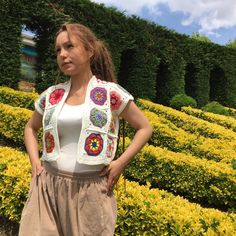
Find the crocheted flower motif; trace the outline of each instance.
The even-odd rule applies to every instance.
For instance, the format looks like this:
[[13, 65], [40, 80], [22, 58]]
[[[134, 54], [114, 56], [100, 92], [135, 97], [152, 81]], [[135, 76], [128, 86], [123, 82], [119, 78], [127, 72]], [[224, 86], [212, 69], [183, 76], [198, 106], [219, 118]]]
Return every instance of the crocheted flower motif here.
[[108, 138], [107, 143], [107, 149], [106, 154], [107, 158], [111, 158], [114, 150], [114, 140], [110, 138]]
[[96, 156], [100, 154], [102, 152], [103, 148], [103, 140], [100, 134], [92, 133], [86, 138], [85, 145], [85, 150], [89, 156]]
[[55, 146], [55, 143], [53, 135], [49, 132], [46, 132], [45, 135], [45, 145], [46, 151], [47, 153], [51, 153], [53, 150]]
[[107, 84], [109, 82], [96, 78], [98, 79], [96, 79], [98, 83]]
[[107, 122], [107, 117], [106, 113], [103, 112], [95, 108], [93, 108], [90, 113], [90, 119], [94, 126], [96, 126], [102, 128]]
[[118, 110], [121, 104], [122, 103], [120, 94], [119, 94], [115, 91], [111, 91], [110, 94], [110, 99], [111, 109], [114, 110]]
[[95, 104], [100, 105], [104, 105], [105, 101], [106, 103], [107, 97], [107, 92], [105, 88], [99, 87], [95, 87], [97, 88], [92, 89], [90, 93], [90, 97]]
[[45, 94], [39, 101], [39, 106], [43, 111], [45, 107], [46, 96]]
[[54, 105], [58, 103], [62, 98], [64, 94], [65, 90], [63, 89], [57, 89], [53, 91], [50, 95], [49, 100], [50, 104]]
[[112, 116], [109, 128], [109, 132], [114, 133], [115, 133], [115, 120], [114, 116]]
[[47, 113], [46, 111], [46, 115], [44, 119], [44, 124], [45, 126], [48, 125], [51, 119], [53, 113], [55, 109], [54, 107], [53, 109], [50, 109]]

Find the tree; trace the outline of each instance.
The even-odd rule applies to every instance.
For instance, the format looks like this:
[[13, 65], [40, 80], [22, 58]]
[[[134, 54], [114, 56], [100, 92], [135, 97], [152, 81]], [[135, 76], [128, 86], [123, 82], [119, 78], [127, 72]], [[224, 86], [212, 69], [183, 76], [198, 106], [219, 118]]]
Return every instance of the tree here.
[[229, 47], [230, 48], [236, 48], [236, 39], [232, 40], [230, 40], [225, 46]]
[[196, 32], [192, 33], [192, 35], [190, 37], [199, 41], [204, 42], [212, 42], [208, 37], [204, 35], [197, 32]]

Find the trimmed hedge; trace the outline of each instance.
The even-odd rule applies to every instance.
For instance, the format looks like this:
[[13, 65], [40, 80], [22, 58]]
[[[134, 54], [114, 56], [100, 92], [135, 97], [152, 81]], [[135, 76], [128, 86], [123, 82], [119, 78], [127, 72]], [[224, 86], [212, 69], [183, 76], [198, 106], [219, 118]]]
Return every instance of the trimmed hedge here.
[[203, 111], [212, 112], [212, 113], [224, 115], [228, 116], [229, 114], [228, 110], [222, 105], [219, 102], [213, 101], [209, 103], [208, 103], [203, 107], [201, 108]]
[[[149, 120], [153, 128], [153, 133], [149, 143], [155, 146], [159, 146], [170, 150], [176, 152], [180, 152], [190, 154], [202, 159], [206, 159], [229, 164], [231, 165], [233, 160], [235, 160], [236, 158], [235, 142], [225, 141], [224, 140], [207, 138], [201, 136], [194, 133], [188, 133], [182, 129], [177, 127], [171, 122], [161, 117], [152, 112], [144, 110], [143, 113]], [[132, 137], [133, 135], [133, 129], [128, 129], [127, 136]]]
[[37, 93], [31, 92], [27, 92], [15, 90], [8, 87], [4, 87], [0, 86], [0, 103], [2, 103], [10, 105], [16, 107], [26, 108], [27, 109], [34, 110], [34, 100], [39, 96]]
[[236, 132], [236, 119], [232, 118], [233, 117], [228, 117], [224, 115], [215, 114], [210, 112], [203, 111], [199, 109], [197, 109], [190, 107], [183, 107], [182, 106], [181, 111], [184, 112], [189, 115], [205, 120], [215, 124], [218, 124], [226, 128], [226, 129], [230, 129]]
[[[191, 154], [200, 158], [204, 158], [212, 160], [220, 161], [231, 165], [232, 161], [236, 160], [235, 142], [217, 139], [205, 138], [201, 136], [195, 134], [191, 134], [177, 127], [172, 123], [164, 118], [160, 118], [155, 114], [148, 111], [144, 111], [144, 113], [149, 119], [154, 129], [154, 131], [150, 143], [156, 146], [166, 147], [172, 151], [181, 152], [186, 152]], [[7, 138], [12, 140], [22, 145], [24, 144], [23, 136], [24, 126], [31, 116], [32, 113], [33, 112], [23, 108], [18, 108], [3, 104], [0, 103], [0, 115], [2, 118], [0, 122], [0, 133]], [[40, 132], [39, 138], [40, 148], [41, 146], [41, 139], [42, 135]], [[130, 131], [128, 131], [129, 135], [132, 135]]]
[[193, 156], [181, 153], [176, 153], [163, 148], [155, 147], [150, 145], [143, 148], [142, 150], [132, 161], [126, 171], [126, 176], [130, 179], [134, 179], [143, 184], [147, 181], [151, 183], [152, 187], [164, 188], [171, 192], [180, 194], [186, 198], [199, 203], [205, 205], [221, 209], [235, 208], [236, 196], [236, 172], [226, 164], [197, 158]]
[[[190, 203], [181, 197], [175, 196], [162, 190], [154, 189], [150, 189], [150, 185], [144, 186], [140, 186], [134, 182], [126, 181], [126, 190], [123, 184], [123, 178], [121, 178], [115, 191], [118, 204], [118, 216], [115, 235], [181, 235], [185, 236], [214, 235], [233, 235], [236, 229], [236, 215], [232, 213], [224, 213], [214, 209], [205, 209], [196, 204]], [[12, 220], [19, 221], [21, 209], [26, 199], [27, 191], [25, 190], [29, 187], [30, 175], [30, 164], [27, 156], [23, 153], [10, 148], [0, 147], [0, 167], [1, 165], [0, 175], [3, 181], [0, 182], [0, 198], [1, 206], [0, 210], [1, 214]]]
[[176, 109], [180, 110], [182, 106], [186, 106], [197, 107], [197, 103], [195, 99], [191, 97], [186, 95], [187, 94], [178, 94], [174, 96], [170, 101], [170, 107], [172, 107]]
[[33, 112], [29, 110], [24, 108], [13, 107], [9, 105], [7, 105], [0, 103], [0, 118], [1, 116], [0, 125], [0, 133], [8, 139], [12, 140], [20, 145], [24, 145], [24, 128], [27, 122], [30, 118]]
[[143, 99], [139, 99], [138, 98], [137, 103], [140, 108], [149, 110], [149, 111], [153, 112], [159, 116], [165, 118], [173, 123], [179, 128], [181, 128], [186, 131], [190, 133], [198, 134], [207, 138], [215, 138], [230, 141], [235, 141], [236, 143], [236, 133], [221, 126], [216, 125], [218, 124], [213, 124], [207, 121], [202, 120], [195, 117], [190, 116], [182, 112], [169, 107], [168, 107], [158, 104]]

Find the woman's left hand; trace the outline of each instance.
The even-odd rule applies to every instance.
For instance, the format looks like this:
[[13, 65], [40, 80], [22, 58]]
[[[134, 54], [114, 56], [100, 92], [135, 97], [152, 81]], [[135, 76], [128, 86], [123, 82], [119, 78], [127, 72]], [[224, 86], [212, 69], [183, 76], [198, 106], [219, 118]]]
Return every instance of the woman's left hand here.
[[121, 174], [124, 168], [121, 161], [118, 159], [113, 161], [107, 166], [105, 166], [100, 174], [100, 176], [105, 176], [106, 174], [108, 178], [107, 181], [108, 195], [110, 195], [114, 186], [118, 181]]

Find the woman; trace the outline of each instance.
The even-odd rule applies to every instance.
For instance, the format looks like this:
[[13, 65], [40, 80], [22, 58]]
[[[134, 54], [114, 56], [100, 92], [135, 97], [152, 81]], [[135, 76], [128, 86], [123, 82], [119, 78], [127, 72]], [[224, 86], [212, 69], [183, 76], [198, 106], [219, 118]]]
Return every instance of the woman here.
[[[130, 161], [134, 157], [150, 138], [152, 130], [148, 121], [134, 103], [131, 95], [116, 83], [110, 54], [103, 42], [97, 39], [91, 30], [80, 24], [64, 24], [56, 35], [56, 46], [57, 62], [61, 71], [71, 78], [67, 82], [52, 86], [43, 92], [35, 102], [35, 111], [25, 127], [25, 143], [32, 167], [32, 177], [29, 194], [22, 213], [19, 236], [55, 236], [59, 235], [74, 236], [92, 235], [107, 236], [114, 235], [117, 212], [116, 201], [113, 194], [113, 188], [122, 172]], [[136, 129], [136, 133], [131, 143], [124, 153], [117, 160], [113, 159], [116, 151], [119, 123], [118, 117], [124, 118], [130, 125]], [[37, 130], [43, 126], [43, 155], [39, 160], [37, 137]]]

